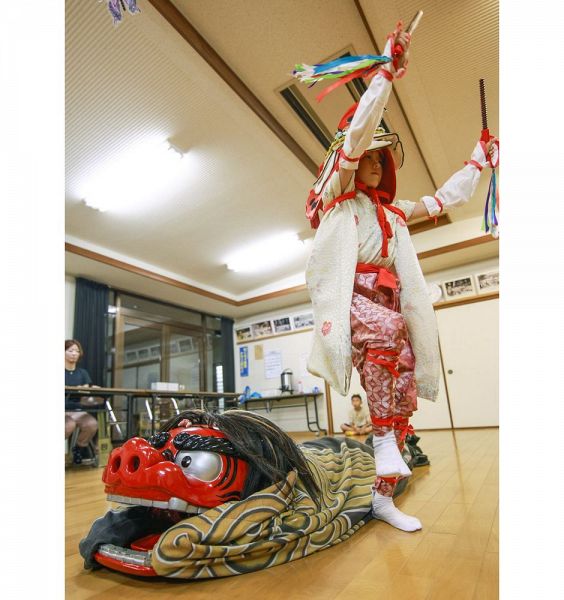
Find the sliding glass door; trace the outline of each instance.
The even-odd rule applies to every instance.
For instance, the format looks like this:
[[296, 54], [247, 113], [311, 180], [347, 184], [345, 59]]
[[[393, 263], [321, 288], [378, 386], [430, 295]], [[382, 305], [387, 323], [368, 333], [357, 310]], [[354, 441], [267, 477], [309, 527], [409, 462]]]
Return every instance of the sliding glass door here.
[[187, 329], [169, 326], [165, 326], [168, 352], [168, 359], [165, 365], [167, 381], [175, 382], [183, 386], [186, 391], [197, 391], [207, 388], [203, 384], [206, 377], [204, 366], [203, 337]]
[[122, 322], [122, 346], [116, 370], [116, 381], [117, 387], [140, 389], [151, 389], [151, 384], [163, 380], [161, 376], [162, 370], [162, 356], [163, 330], [162, 325], [124, 315]]

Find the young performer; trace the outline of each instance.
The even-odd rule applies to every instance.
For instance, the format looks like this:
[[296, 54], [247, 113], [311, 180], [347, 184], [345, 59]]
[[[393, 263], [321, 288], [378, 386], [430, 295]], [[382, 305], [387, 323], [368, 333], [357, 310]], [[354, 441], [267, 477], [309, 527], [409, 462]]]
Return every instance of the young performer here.
[[[486, 166], [492, 141], [477, 143], [468, 163], [431, 196], [424, 196], [419, 203], [395, 199], [396, 171], [401, 165], [398, 143], [382, 130], [377, 130], [394, 80], [405, 75], [411, 36], [399, 25], [388, 38], [384, 54], [392, 58], [392, 49], [400, 45], [404, 52], [381, 67], [358, 103], [345, 114], [308, 200], [306, 214], [317, 231], [306, 272], [307, 282], [313, 305], [315, 324], [314, 341], [308, 364], [310, 373], [325, 378], [342, 396], [348, 393], [352, 363], [357, 369], [366, 392], [373, 428], [377, 478], [373, 490], [373, 516], [405, 531], [414, 531], [422, 528], [419, 519], [403, 513], [393, 505], [392, 496], [398, 478], [412, 475], [401, 455], [411, 416], [417, 407], [417, 396], [434, 401], [438, 393], [439, 369], [438, 335], [434, 313], [406, 224], [410, 219], [436, 215], [467, 202], [476, 189], [482, 168]], [[325, 212], [320, 222], [319, 210]]]

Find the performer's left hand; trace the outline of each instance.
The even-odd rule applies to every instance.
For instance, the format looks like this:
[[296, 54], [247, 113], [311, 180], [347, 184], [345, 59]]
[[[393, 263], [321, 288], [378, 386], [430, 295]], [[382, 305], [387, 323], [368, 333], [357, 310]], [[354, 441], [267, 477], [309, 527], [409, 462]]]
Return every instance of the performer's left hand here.
[[489, 141], [487, 142], [486, 143], [486, 152], [492, 156], [493, 156], [493, 151], [492, 146], [493, 148], [494, 143], [498, 141], [496, 137], [495, 136], [491, 136]]

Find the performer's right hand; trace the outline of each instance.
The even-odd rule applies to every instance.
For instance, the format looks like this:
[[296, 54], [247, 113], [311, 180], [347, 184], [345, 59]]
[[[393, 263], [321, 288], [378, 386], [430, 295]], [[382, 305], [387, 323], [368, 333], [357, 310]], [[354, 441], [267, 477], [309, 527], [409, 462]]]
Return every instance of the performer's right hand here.
[[397, 35], [393, 44], [393, 48], [398, 43], [403, 49], [403, 53], [398, 59], [398, 69], [406, 66], [409, 59], [409, 50], [411, 39], [410, 34], [404, 31], [400, 31]]

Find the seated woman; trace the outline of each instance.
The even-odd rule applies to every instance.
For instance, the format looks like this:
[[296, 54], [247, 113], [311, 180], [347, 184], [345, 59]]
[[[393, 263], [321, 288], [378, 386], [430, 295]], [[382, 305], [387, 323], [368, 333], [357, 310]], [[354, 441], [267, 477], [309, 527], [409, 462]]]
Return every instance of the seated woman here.
[[[80, 431], [76, 444], [72, 449], [74, 464], [80, 464], [84, 458], [93, 458], [90, 454], [88, 446], [97, 431], [97, 420], [90, 414], [81, 409], [80, 397], [65, 394], [65, 440], [71, 436], [77, 427]], [[68, 338], [65, 342], [65, 386], [71, 386], [90, 387], [92, 383], [91, 377], [86, 369], [77, 368], [77, 363], [83, 355], [83, 351], [79, 341]]]

